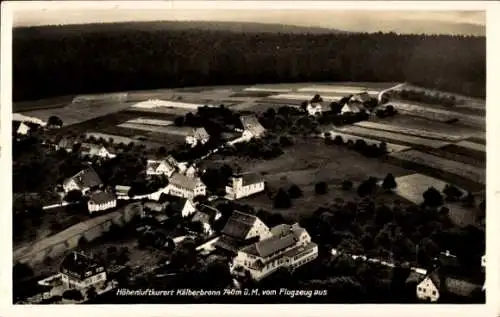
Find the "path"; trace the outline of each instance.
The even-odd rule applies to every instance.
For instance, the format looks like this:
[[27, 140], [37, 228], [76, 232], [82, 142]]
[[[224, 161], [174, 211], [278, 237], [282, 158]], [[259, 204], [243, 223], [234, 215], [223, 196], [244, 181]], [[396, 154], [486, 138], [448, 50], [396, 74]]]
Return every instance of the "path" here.
[[381, 91], [378, 95], [377, 99], [379, 104], [381, 103], [383, 94], [392, 90], [395, 90], [400, 88], [406, 85], [406, 83], [401, 83], [394, 86]]

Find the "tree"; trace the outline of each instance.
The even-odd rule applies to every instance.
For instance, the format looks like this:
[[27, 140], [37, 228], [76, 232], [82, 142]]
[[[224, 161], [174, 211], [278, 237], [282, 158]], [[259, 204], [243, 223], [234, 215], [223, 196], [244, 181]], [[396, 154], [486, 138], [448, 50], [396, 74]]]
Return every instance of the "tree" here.
[[73, 203], [79, 202], [82, 199], [83, 195], [81, 191], [79, 190], [70, 190], [66, 195], [64, 199], [66, 202]]
[[302, 191], [297, 185], [294, 184], [289, 188], [288, 193], [288, 194], [291, 199], [295, 199], [303, 196], [303, 192]]
[[50, 126], [55, 127], [59, 127], [59, 128], [63, 126], [63, 120], [56, 116], [51, 116], [48, 118], [47, 125]]
[[344, 144], [344, 140], [343, 140], [342, 136], [338, 135], [336, 135], [333, 141], [334, 144], [337, 145], [342, 145]]
[[381, 154], [387, 154], [388, 152], [387, 143], [382, 141], [379, 145], [379, 150]]
[[326, 182], [319, 182], [315, 184], [315, 193], [319, 195], [323, 195], [327, 193], [328, 189], [328, 186]]
[[323, 98], [318, 94], [316, 94], [316, 96], [315, 94], [311, 100], [311, 103], [319, 103], [323, 102]]
[[29, 265], [19, 262], [18, 262], [14, 265], [13, 270], [13, 279], [16, 280], [21, 280], [28, 277], [32, 277], [34, 273], [32, 269]]
[[301, 109], [304, 111], [306, 111], [308, 104], [308, 102], [307, 101], [303, 101], [300, 105]]
[[463, 199], [463, 202], [464, 206], [471, 208], [475, 206], [475, 197], [473, 193], [469, 192], [468, 193]]
[[442, 205], [443, 203], [443, 198], [439, 191], [433, 187], [429, 187], [423, 194], [424, 202], [425, 205], [432, 207], [437, 207]]
[[462, 196], [463, 194], [456, 186], [448, 184], [446, 184], [444, 189], [443, 190], [444, 195], [445, 193], [446, 199], [446, 200], [451, 201], [455, 201], [459, 200]]
[[386, 190], [392, 190], [396, 188], [397, 186], [397, 184], [394, 177], [392, 173], [388, 173], [385, 178], [383, 182], [382, 187]]
[[345, 180], [343, 181], [341, 186], [342, 190], [348, 191], [352, 189], [353, 188], [353, 184], [352, 181], [348, 180]]
[[95, 287], [94, 288], [93, 286], [89, 288], [86, 293], [88, 301], [89, 300], [94, 298], [98, 295], [97, 294]]
[[274, 208], [282, 209], [286, 209], [291, 207], [291, 199], [289, 195], [286, 191], [281, 188], [280, 188], [274, 199]]
[[80, 291], [76, 289], [70, 289], [72, 290], [68, 290], [64, 291], [63, 296], [64, 299], [79, 301], [84, 299], [82, 294], [81, 291]]

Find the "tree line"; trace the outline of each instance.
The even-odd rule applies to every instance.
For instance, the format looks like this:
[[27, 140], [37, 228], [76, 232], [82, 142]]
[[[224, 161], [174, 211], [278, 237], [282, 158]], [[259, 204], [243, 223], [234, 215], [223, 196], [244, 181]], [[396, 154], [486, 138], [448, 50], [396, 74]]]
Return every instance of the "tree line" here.
[[[42, 32], [27, 32], [23, 36], [17, 28], [13, 34], [13, 100], [31, 100], [63, 95], [176, 87], [236, 84], [321, 81], [408, 82], [431, 88], [480, 97], [485, 97], [486, 54], [484, 37], [445, 36], [441, 35], [398, 35], [393, 33], [359, 34], [301, 34], [212, 32], [200, 30], [132, 30], [128, 29], [97, 32], [59, 32], [57, 36], [46, 35]], [[53, 26], [62, 30], [66, 26]]]

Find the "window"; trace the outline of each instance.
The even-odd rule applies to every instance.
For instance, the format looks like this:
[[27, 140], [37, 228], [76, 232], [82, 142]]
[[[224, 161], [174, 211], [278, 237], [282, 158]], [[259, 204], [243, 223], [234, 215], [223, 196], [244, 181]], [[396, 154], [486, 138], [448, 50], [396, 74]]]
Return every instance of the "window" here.
[[422, 290], [422, 288], [420, 286], [417, 288], [420, 293]]
[[432, 292], [433, 297], [434, 296], [436, 295], [436, 291], [434, 289]]

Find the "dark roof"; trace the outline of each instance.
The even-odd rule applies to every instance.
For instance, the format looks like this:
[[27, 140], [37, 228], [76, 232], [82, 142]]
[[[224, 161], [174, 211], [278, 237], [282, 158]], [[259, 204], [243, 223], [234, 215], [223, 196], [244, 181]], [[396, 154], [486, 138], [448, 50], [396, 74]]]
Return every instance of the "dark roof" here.
[[425, 277], [431, 278], [430, 279], [439, 291], [440, 290], [441, 290], [442, 285], [441, 284], [441, 276], [439, 270], [440, 269], [436, 269], [432, 271]]
[[197, 207], [198, 210], [206, 214], [211, 218], [215, 218], [218, 213], [220, 213], [221, 212], [217, 209], [213, 207], [203, 204], [199, 204]]
[[445, 287], [447, 292], [460, 296], [467, 297], [471, 295], [474, 291], [481, 289], [481, 286], [465, 281], [453, 278], [446, 278], [445, 281]]
[[70, 275], [75, 278], [82, 280], [86, 278], [86, 272], [90, 276], [97, 274], [97, 268], [104, 268], [102, 264], [99, 263], [90, 257], [82, 253], [74, 251], [67, 255], [63, 260], [61, 267], [61, 271], [62, 273]]
[[177, 173], [176, 173], [171, 176], [169, 182], [171, 185], [189, 190], [194, 190], [195, 187], [200, 183], [202, 183], [200, 179], [196, 177], [190, 177], [183, 174]]
[[194, 222], [198, 222], [210, 224], [213, 218], [209, 215], [206, 213], [199, 211], [197, 211], [191, 220]]
[[155, 170], [158, 168], [158, 167], [162, 162], [166, 164], [168, 168], [173, 169], [175, 168], [175, 164], [174, 166], [172, 163], [165, 159], [166, 160], [148, 160], [147, 163], [147, 169], [151, 168]]
[[252, 227], [258, 218], [256, 216], [245, 213], [238, 211], [234, 211], [231, 216], [228, 220], [222, 231], [223, 234], [239, 239], [245, 239], [249, 232]]
[[177, 166], [179, 163], [172, 155], [168, 155], [165, 159], [169, 164], [173, 166]]
[[80, 188], [86, 188], [91, 187], [98, 186], [102, 184], [102, 182], [98, 175], [92, 167], [83, 170], [78, 173], [72, 177], [66, 180], [65, 183], [69, 182], [72, 178], [75, 181]]
[[102, 191], [98, 192], [96, 192], [91, 195], [89, 201], [90, 202], [92, 202], [96, 204], [101, 204], [116, 200], [116, 198], [114, 194], [110, 192]]
[[168, 205], [168, 209], [171, 213], [176, 214], [180, 214], [185, 207], [185, 206], [189, 199], [178, 197], [171, 199]]
[[222, 235], [215, 243], [215, 247], [219, 248], [235, 253], [242, 248], [248, 245], [249, 244], [247, 241], [234, 238], [226, 235]]
[[273, 236], [267, 239], [263, 240], [244, 248], [240, 251], [258, 256], [264, 258], [277, 252], [293, 246], [297, 242], [293, 234], [289, 234], [284, 236]]
[[264, 181], [264, 178], [259, 175], [260, 174], [252, 173], [243, 173], [241, 174], [237, 174], [232, 177], [241, 178], [242, 178], [242, 180], [243, 186], [247, 186], [247, 185], [259, 183]]

